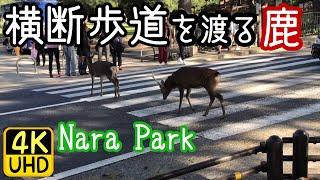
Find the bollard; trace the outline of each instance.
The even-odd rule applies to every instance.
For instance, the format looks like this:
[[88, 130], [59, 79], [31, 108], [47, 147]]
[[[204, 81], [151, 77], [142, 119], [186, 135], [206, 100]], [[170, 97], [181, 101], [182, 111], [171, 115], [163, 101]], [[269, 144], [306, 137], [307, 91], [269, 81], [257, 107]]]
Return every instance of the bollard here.
[[267, 159], [267, 179], [270, 180], [282, 180], [283, 178], [283, 144], [282, 140], [279, 136], [275, 136], [276, 135], [269, 137], [269, 138], [266, 143]]
[[307, 177], [308, 175], [308, 151], [309, 135], [306, 131], [302, 130], [297, 130], [293, 135], [293, 158], [292, 171], [293, 179], [297, 179], [303, 177]]

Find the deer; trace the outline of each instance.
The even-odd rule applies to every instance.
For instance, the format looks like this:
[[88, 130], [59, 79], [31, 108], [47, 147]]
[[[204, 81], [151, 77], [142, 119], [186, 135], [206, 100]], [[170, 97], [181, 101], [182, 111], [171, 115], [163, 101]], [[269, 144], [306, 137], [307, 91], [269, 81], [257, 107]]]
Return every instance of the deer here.
[[115, 96], [115, 98], [120, 97], [119, 81], [117, 77], [117, 70], [115, 66], [114, 67], [112, 63], [105, 61], [97, 61], [93, 63], [92, 62], [93, 56], [92, 56], [88, 58], [88, 63], [89, 73], [91, 77], [92, 82], [91, 87], [91, 95], [92, 97], [93, 93], [94, 77], [100, 77], [100, 96], [104, 95], [103, 94], [102, 90], [103, 78], [106, 77], [108, 78], [110, 82], [112, 82], [115, 88], [114, 92]]
[[219, 100], [223, 114], [222, 119], [225, 118], [225, 108], [223, 102], [224, 100], [221, 94], [217, 92], [217, 86], [220, 80], [220, 74], [218, 71], [207, 68], [201, 67], [182, 67], [177, 70], [170, 75], [164, 82], [164, 80], [158, 81], [152, 72], [152, 77], [160, 87], [160, 90], [163, 96], [163, 100], [166, 100], [168, 96], [173, 89], [178, 88], [180, 95], [180, 100], [178, 112], [181, 113], [181, 106], [184, 94], [185, 89], [187, 90], [186, 94], [186, 98], [192, 111], [194, 111], [190, 101], [190, 94], [192, 88], [205, 88], [207, 92], [210, 97], [210, 101], [208, 106], [203, 116], [207, 116], [210, 110], [215, 99], [216, 98]]

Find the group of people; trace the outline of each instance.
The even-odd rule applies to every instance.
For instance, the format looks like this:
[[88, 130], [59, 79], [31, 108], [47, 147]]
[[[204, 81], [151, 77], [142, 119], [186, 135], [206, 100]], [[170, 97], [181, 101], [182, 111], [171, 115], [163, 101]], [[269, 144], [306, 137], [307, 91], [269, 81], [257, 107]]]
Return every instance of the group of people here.
[[[158, 48], [158, 60], [160, 64], [165, 63], [163, 64], [167, 65], [169, 57], [170, 48], [169, 45], [165, 46], [162, 46]], [[170, 43], [169, 44], [174, 42], [173, 41], [175, 40], [175, 36], [177, 32], [175, 32], [175, 29], [171, 26], [170, 25], [167, 20], [166, 20], [164, 24], [164, 34], [165, 38], [169, 40]], [[179, 55], [178, 59], [177, 59], [179, 63], [184, 64], [185, 64], [186, 52], [186, 47], [179, 43], [177, 43], [178, 45], [179, 50], [178, 55]]]
[[[90, 39], [87, 34], [88, 30], [89, 30], [85, 22], [82, 28], [82, 35], [80, 39], [80, 44], [76, 46], [70, 45], [48, 44], [45, 47], [31, 41], [32, 45], [31, 50], [27, 47], [27, 43], [25, 48], [19, 48], [19, 54], [26, 54], [31, 55], [32, 58], [36, 59], [36, 65], [40, 67], [40, 60], [42, 57], [42, 66], [45, 66], [46, 60], [46, 53], [49, 57], [49, 74], [50, 78], [53, 78], [53, 60], [55, 59], [57, 70], [58, 77], [62, 76], [61, 75], [60, 54], [61, 46], [65, 57], [65, 76], [76, 76], [76, 62], [78, 59], [78, 70], [80, 75], [86, 75], [88, 74], [87, 70], [89, 58], [93, 58], [94, 54], [98, 53], [98, 60], [102, 61], [103, 54], [105, 54], [106, 60], [108, 62], [109, 52], [110, 52], [112, 56], [112, 61], [114, 66], [117, 66], [118, 70], [122, 70], [122, 54], [125, 48], [122, 38], [119, 36], [115, 37], [114, 40], [105, 46], [98, 46], [97, 44], [93, 44], [94, 40]], [[101, 37], [105, 36], [105, 33], [101, 33]]]

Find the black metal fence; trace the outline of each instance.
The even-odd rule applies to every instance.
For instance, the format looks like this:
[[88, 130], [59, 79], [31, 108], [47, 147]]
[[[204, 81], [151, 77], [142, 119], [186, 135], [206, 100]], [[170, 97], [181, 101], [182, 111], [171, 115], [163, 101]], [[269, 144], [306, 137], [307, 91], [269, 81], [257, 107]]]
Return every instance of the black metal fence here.
[[[266, 161], [262, 161], [259, 165], [244, 171], [240, 172], [236, 172], [227, 176], [216, 179], [223, 180], [239, 180], [249, 176], [256, 173], [263, 172], [267, 174], [267, 179], [270, 180], [295, 179], [308, 177], [308, 162], [311, 161], [315, 162], [320, 160], [320, 155], [308, 155], [308, 147], [309, 143], [315, 144], [320, 143], [320, 137], [309, 137], [309, 135], [306, 131], [302, 130], [297, 130], [292, 137], [287, 137], [281, 138], [275, 135], [268, 138], [267, 142], [261, 142], [260, 145], [234, 153], [224, 157], [211, 159], [206, 161], [201, 162], [181, 169], [176, 170], [163, 174], [150, 178], [150, 180], [170, 179], [206, 168], [215, 166], [232, 160], [251, 155], [261, 153], [266, 153], [267, 157]], [[292, 142], [293, 146], [293, 155], [283, 155], [283, 144]], [[292, 161], [292, 174], [283, 174], [283, 161]]]
[[320, 31], [320, 12], [311, 12], [307, 13], [304, 13], [302, 17], [302, 29], [303, 35], [319, 35]]

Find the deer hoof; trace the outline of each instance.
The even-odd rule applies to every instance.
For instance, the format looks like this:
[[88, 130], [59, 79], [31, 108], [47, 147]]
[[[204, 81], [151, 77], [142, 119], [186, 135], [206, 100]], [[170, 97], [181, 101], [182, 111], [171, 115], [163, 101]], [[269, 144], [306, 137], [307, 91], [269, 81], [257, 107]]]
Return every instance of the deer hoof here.
[[205, 113], [201, 116], [207, 116], [207, 113]]

